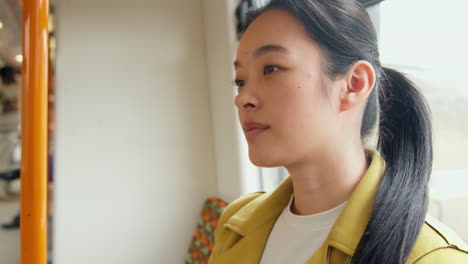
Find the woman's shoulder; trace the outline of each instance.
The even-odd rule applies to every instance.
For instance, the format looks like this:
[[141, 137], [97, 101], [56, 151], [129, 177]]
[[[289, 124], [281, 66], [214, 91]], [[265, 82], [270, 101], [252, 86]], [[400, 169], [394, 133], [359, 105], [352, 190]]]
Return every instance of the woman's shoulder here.
[[259, 193], [254, 193], [243, 196], [239, 198], [228, 204], [228, 205], [224, 210], [217, 225], [215, 233], [215, 245], [209, 260], [209, 263], [216, 263], [218, 257], [221, 253], [225, 247], [225, 243], [229, 240], [230, 234], [228, 230], [224, 226], [229, 219], [247, 205], [265, 193], [262, 192], [257, 192]]
[[228, 219], [246, 205], [260, 196], [264, 194], [264, 192], [255, 192], [257, 193], [253, 193], [242, 196], [238, 198], [232, 202], [226, 207], [221, 216], [219, 223], [221, 225]]
[[431, 217], [427, 217], [425, 223], [422, 228], [408, 261], [408, 263], [426, 264], [439, 263], [468, 263], [468, 246], [455, 232], [445, 225]]

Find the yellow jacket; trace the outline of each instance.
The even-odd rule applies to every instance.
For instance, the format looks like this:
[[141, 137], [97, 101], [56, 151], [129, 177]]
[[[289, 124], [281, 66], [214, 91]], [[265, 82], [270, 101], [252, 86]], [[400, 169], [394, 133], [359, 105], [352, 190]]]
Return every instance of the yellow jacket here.
[[[264, 248], [270, 233], [276, 221], [283, 209], [288, 203], [293, 191], [291, 178], [287, 178], [280, 186], [270, 193], [258, 193], [247, 195], [236, 200], [227, 207], [221, 216], [215, 236], [215, 246], [208, 264], [256, 264], [260, 262]], [[326, 240], [318, 251], [312, 252], [307, 264], [325, 263], [330, 264], [341, 263], [350, 263], [351, 259], [370, 218], [373, 202], [385, 164], [379, 152], [373, 151], [371, 164], [359, 184], [353, 192], [345, 207], [332, 228]], [[414, 247], [406, 263], [430, 264], [435, 263], [439, 264], [446, 263], [455, 264], [468, 263], [468, 246], [450, 230], [439, 223], [434, 222], [428, 218], [421, 231]]]

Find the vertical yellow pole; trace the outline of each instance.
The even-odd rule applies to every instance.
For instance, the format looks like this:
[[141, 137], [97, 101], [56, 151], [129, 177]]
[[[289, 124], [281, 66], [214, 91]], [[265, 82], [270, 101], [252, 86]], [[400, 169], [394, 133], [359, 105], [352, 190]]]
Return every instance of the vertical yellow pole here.
[[46, 264], [47, 260], [47, 135], [48, 57], [48, 28], [49, 0], [23, 0], [23, 56], [22, 75], [23, 79], [22, 96], [22, 105], [21, 137], [22, 143], [21, 172], [21, 210], [20, 214], [21, 246], [21, 264]]

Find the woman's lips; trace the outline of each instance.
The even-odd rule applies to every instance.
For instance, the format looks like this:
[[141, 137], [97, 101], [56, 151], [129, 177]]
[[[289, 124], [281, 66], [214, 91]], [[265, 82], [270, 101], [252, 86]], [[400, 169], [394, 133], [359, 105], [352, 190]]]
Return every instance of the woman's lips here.
[[258, 135], [262, 133], [269, 128], [271, 128], [269, 126], [264, 124], [253, 122], [247, 122], [243, 124], [243, 129], [247, 140], [251, 139]]

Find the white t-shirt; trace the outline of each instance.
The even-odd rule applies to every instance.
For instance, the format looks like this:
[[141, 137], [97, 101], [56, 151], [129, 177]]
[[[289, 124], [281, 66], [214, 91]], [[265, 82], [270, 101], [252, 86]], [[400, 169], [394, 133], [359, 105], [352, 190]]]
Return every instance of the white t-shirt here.
[[260, 264], [304, 264], [322, 245], [326, 239], [333, 225], [345, 206], [346, 202], [334, 208], [324, 212], [316, 214], [304, 216], [296, 215], [291, 212], [292, 196], [288, 204], [283, 210], [281, 214], [277, 220], [269, 237], [261, 259]]

